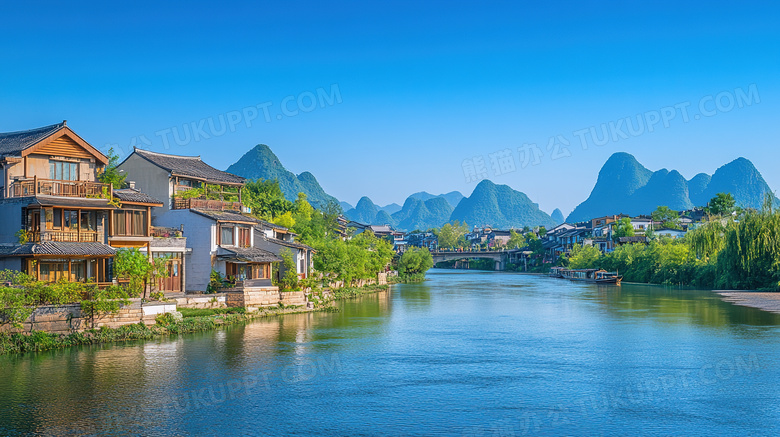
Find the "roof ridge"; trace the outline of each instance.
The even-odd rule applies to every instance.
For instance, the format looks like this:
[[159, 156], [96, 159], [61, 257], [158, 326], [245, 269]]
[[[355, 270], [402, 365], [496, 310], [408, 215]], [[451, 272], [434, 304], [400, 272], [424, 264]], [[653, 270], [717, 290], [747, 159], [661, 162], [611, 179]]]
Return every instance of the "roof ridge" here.
[[145, 153], [159, 156], [163, 156], [172, 158], [191, 159], [196, 159], [202, 161], [202, 160], [200, 155], [194, 156], [175, 155], [156, 152], [135, 147], [133, 151], [140, 152], [144, 152], [140, 154], [144, 154]]
[[0, 132], [0, 135], [13, 135], [23, 133], [28, 133], [36, 131], [42, 131], [50, 129], [57, 127], [58, 128], [64, 127], [66, 126], [65, 122], [56, 123], [51, 125], [44, 126], [36, 128], [16, 131], [8, 132]]

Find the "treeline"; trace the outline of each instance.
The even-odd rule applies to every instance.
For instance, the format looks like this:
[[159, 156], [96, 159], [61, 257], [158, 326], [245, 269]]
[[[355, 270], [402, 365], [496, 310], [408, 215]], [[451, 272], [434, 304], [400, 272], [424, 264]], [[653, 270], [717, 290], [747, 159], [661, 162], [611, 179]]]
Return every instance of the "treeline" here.
[[[342, 213], [341, 207], [333, 201], [316, 209], [309, 203], [304, 193], [300, 193], [294, 202], [287, 201], [276, 180], [251, 181], [245, 186], [243, 200], [256, 217], [290, 229], [298, 235], [297, 240], [314, 248], [316, 252], [313, 257], [314, 268], [321, 273], [326, 281], [344, 281], [345, 285], [349, 286], [362, 279], [373, 279], [391, 263], [395, 254], [392, 243], [376, 237], [369, 231], [365, 231], [344, 241], [338, 231], [337, 217]], [[294, 275], [290, 275], [278, 285], [286, 289], [297, 289], [301, 286]]]
[[769, 195], [761, 211], [751, 210], [741, 211], [736, 217], [716, 218], [688, 232], [685, 237], [679, 239], [655, 238], [648, 244], [641, 243], [619, 246], [611, 253], [604, 255], [593, 246], [575, 247], [568, 256], [568, 263], [571, 268], [600, 268], [621, 273], [626, 281], [665, 284], [676, 284], [711, 289], [780, 290], [780, 211], [774, 210], [772, 200]]

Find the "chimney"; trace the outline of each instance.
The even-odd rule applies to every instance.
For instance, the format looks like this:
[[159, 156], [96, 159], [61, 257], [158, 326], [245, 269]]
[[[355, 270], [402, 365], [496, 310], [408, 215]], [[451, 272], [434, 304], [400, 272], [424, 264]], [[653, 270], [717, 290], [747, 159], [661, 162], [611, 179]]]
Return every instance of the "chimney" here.
[[130, 189], [135, 189], [135, 181], [128, 181], [128, 185]]

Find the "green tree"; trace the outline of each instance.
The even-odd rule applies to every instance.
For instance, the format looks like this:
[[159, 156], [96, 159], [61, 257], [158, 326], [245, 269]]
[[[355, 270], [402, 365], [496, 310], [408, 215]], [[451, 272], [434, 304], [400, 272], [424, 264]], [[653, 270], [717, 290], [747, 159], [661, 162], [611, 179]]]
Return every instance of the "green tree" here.
[[736, 210], [736, 202], [732, 195], [728, 193], [721, 192], [716, 194], [717, 195], [710, 200], [706, 209], [708, 213], [717, 216], [729, 215]]
[[292, 229], [295, 225], [296, 221], [291, 212], [292, 211], [287, 211], [273, 219], [273, 223], [286, 228]]
[[465, 234], [469, 232], [468, 226], [464, 223], [461, 225], [457, 220], [453, 222], [444, 224], [437, 234], [439, 247], [444, 248], [450, 248], [452, 249], [465, 246]]
[[630, 237], [636, 235], [630, 218], [624, 217], [616, 222], [615, 229], [613, 233], [614, 238], [626, 237]]
[[597, 268], [602, 255], [599, 249], [591, 245], [586, 245], [582, 246], [578, 245], [574, 245], [568, 256], [569, 264], [570, 268], [576, 269], [593, 268]]
[[510, 238], [507, 243], [507, 249], [518, 249], [526, 246], [526, 237], [521, 233], [519, 233], [512, 229], [510, 232]]
[[130, 296], [140, 296], [147, 299], [147, 286], [149, 283], [154, 284], [157, 277], [167, 274], [167, 263], [170, 258], [164, 257], [154, 258], [151, 262], [147, 255], [134, 248], [130, 249], [122, 249], [118, 250], [114, 261], [114, 272], [117, 277], [129, 280], [127, 290]]
[[411, 247], [404, 252], [400, 258], [398, 264], [399, 275], [408, 275], [423, 274], [429, 270], [434, 265], [432, 256], [427, 248], [423, 248]]
[[111, 286], [100, 288], [93, 284], [87, 284], [85, 287], [86, 298], [80, 302], [82, 312], [90, 320], [92, 328], [94, 328], [96, 319], [108, 314], [115, 314], [120, 310], [122, 306], [130, 303], [127, 290], [119, 286]]
[[109, 159], [108, 164], [102, 170], [98, 170], [98, 174], [97, 177], [100, 182], [106, 184], [113, 184], [113, 188], [116, 189], [124, 188], [127, 175], [117, 169], [119, 162], [119, 156], [117, 155], [112, 147], [108, 150], [106, 155]]
[[269, 221], [280, 215], [292, 210], [292, 203], [286, 200], [277, 180], [262, 180], [250, 181], [244, 186], [242, 199], [243, 203], [252, 209], [252, 214], [259, 218]]
[[533, 232], [529, 232], [529, 233], [525, 235], [526, 240], [526, 244], [529, 250], [532, 252], [533, 256], [537, 258], [543, 256], [545, 252], [541, 239]]
[[663, 228], [676, 229], [680, 229], [679, 222], [679, 216], [678, 212], [671, 209], [667, 206], [659, 206], [651, 215], [653, 222], [661, 222], [660, 227]]
[[283, 273], [278, 283], [279, 286], [282, 291], [294, 291], [299, 289], [299, 280], [296, 263], [293, 258], [293, 255], [290, 249], [286, 248], [279, 252], [279, 254], [282, 259], [282, 265]]

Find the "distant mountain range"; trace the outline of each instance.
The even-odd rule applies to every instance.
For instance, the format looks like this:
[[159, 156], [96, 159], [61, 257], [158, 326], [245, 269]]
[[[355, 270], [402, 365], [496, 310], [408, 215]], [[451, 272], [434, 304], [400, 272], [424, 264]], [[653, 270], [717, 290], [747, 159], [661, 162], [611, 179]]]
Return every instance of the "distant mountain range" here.
[[600, 170], [597, 182], [588, 199], [575, 208], [567, 218], [566, 222], [579, 222], [602, 216], [622, 213], [632, 215], [649, 214], [659, 206], [667, 206], [675, 210], [684, 210], [699, 206], [704, 206], [718, 193], [723, 192], [732, 193], [738, 206], [760, 208], [763, 202], [764, 194], [772, 191], [761, 175], [748, 159], [739, 158], [719, 168], [712, 176], [702, 173], [695, 176], [690, 180], [686, 180], [678, 171], [663, 169], [653, 172], [642, 165], [630, 153], [614, 153]]
[[309, 202], [315, 207], [319, 208], [332, 201], [338, 203], [336, 198], [327, 194], [312, 174], [307, 171], [297, 175], [289, 171], [283, 166], [278, 158], [267, 145], [259, 144], [242, 156], [238, 161], [227, 168], [227, 172], [252, 180], [263, 179], [277, 179], [286, 199], [292, 201], [296, 200], [299, 192], [305, 193]]
[[[294, 202], [299, 192], [304, 192], [312, 205], [319, 208], [332, 201], [340, 204], [347, 218], [361, 223], [379, 225], [388, 224], [398, 229], [407, 231], [434, 228], [455, 220], [466, 223], [470, 226], [490, 226], [500, 228], [544, 226], [548, 228], [564, 222], [564, 217], [559, 208], [550, 215], [544, 212], [523, 193], [504, 185], [497, 185], [487, 179], [480, 182], [468, 198], [457, 191], [435, 195], [423, 191], [410, 195], [402, 205], [392, 203], [383, 207], [375, 204], [367, 197], [362, 197], [354, 207], [326, 193], [312, 174], [307, 172], [296, 175], [286, 169], [268, 146], [260, 144], [253, 148], [226, 170], [231, 173], [250, 179], [277, 179], [286, 198]], [[662, 204], [678, 211], [704, 205], [719, 192], [731, 193], [739, 206], [758, 208], [762, 205], [764, 194], [771, 191], [764, 179], [748, 159], [739, 158], [719, 168], [712, 176], [702, 173], [687, 181], [678, 171], [664, 169], [654, 172], [645, 168], [629, 153], [614, 153], [600, 170], [597, 182], [588, 199], [582, 203], [565, 219], [569, 222], [579, 222], [602, 216], [622, 213], [632, 215], [649, 214]]]
[[[361, 198], [355, 208], [345, 211], [345, 216], [351, 220], [361, 223], [379, 225], [387, 224], [402, 230], [413, 230], [417, 229], [424, 230], [435, 227], [439, 227], [448, 221], [453, 210], [452, 206], [444, 196], [433, 196], [427, 193], [415, 193], [407, 198], [402, 207], [391, 213], [387, 207], [381, 208], [376, 205], [367, 197]], [[448, 193], [451, 199], [456, 199], [460, 194]]]
[[497, 185], [486, 179], [479, 184], [468, 199], [456, 191], [440, 195], [432, 195], [426, 192], [414, 193], [408, 197], [399, 211], [391, 214], [377, 206], [367, 197], [361, 198], [355, 208], [346, 211], [345, 216], [357, 222], [377, 225], [388, 224], [398, 229], [407, 231], [416, 230], [424, 230], [440, 227], [444, 224], [456, 220], [466, 223], [471, 226], [491, 226], [505, 228], [542, 225], [547, 226], [554, 226], [555, 222], [550, 216], [543, 212], [523, 193], [516, 191], [505, 185]]
[[514, 190], [506, 185], [497, 185], [488, 180], [483, 180], [476, 187], [470, 197], [463, 199], [455, 209], [450, 219], [466, 223], [471, 226], [490, 226], [504, 229], [511, 228], [521, 228], [525, 226], [539, 226], [554, 227], [556, 223], [548, 214], [540, 210], [537, 204], [533, 203], [524, 193]]

